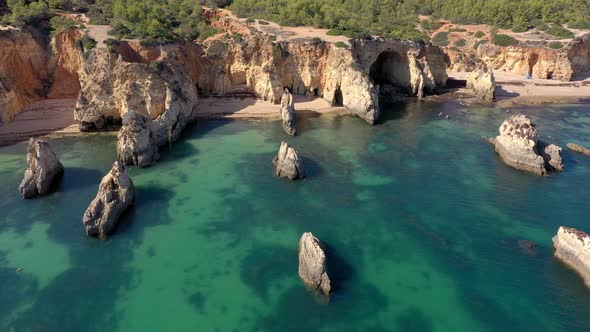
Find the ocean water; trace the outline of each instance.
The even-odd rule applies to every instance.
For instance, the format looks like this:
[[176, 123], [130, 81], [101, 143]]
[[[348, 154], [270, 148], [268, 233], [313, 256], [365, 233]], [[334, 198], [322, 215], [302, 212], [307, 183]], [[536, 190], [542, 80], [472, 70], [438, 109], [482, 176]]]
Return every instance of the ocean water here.
[[[23, 201], [16, 191], [26, 165], [25, 144], [0, 148], [0, 331], [519, 331], [590, 331], [590, 292], [576, 274], [552, 258], [551, 238], [562, 224], [590, 231], [590, 158], [564, 151], [566, 172], [548, 177], [539, 177], [507, 168], [481, 136], [492, 136], [508, 113], [499, 109], [465, 109], [452, 104], [410, 103], [391, 107], [382, 123], [372, 128], [353, 116], [298, 118], [300, 137], [286, 137], [278, 121], [203, 121], [187, 129], [180, 142], [162, 150], [162, 162], [147, 169], [129, 168], [137, 191], [136, 206], [124, 216], [117, 233], [104, 242], [85, 236], [80, 218], [116, 156], [114, 133], [50, 141], [67, 169], [56, 193], [39, 199]], [[590, 145], [590, 106], [542, 106], [516, 110], [530, 115], [536, 122], [544, 139], [564, 146], [567, 141]], [[327, 247], [333, 290], [329, 303], [318, 301], [303, 286], [297, 275], [297, 241], [304, 231], [312, 231]], [[293, 183], [274, 177], [271, 161], [281, 140], [286, 140], [302, 154], [310, 177]], [[537, 247], [529, 251], [521, 246], [522, 240], [533, 241]], [[444, 121], [435, 115], [442, 110], [453, 117]]]

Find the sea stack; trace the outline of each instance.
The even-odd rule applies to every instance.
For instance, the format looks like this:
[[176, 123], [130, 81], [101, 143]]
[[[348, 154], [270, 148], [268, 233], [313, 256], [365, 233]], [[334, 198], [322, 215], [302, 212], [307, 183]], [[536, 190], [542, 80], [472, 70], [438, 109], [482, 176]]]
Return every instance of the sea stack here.
[[299, 265], [298, 272], [306, 287], [311, 290], [320, 292], [327, 296], [328, 296], [331, 288], [330, 283], [330, 279], [327, 273], [326, 260], [326, 256], [324, 251], [321, 246], [320, 241], [310, 232], [306, 232], [301, 237], [299, 241], [299, 247], [298, 251], [299, 261]]
[[289, 90], [285, 88], [283, 95], [281, 99], [281, 115], [283, 124], [283, 128], [286, 133], [291, 136], [296, 136], [295, 119], [295, 111], [293, 97]]
[[64, 168], [47, 142], [40, 139], [30, 138], [27, 149], [27, 160], [29, 167], [25, 170], [24, 177], [19, 187], [20, 194], [25, 199], [34, 197], [38, 195], [45, 195], [50, 191], [56, 181], [60, 178], [64, 171]]
[[561, 155], [561, 148], [552, 144], [547, 144], [539, 140], [539, 133], [534, 123], [526, 116], [522, 114], [518, 114], [510, 117], [502, 123], [499, 129], [499, 136], [489, 141], [495, 145], [496, 151], [507, 165], [517, 169], [527, 171], [539, 175], [545, 175], [552, 171], [563, 171], [563, 163]]
[[557, 234], [553, 239], [553, 244], [555, 251], [554, 256], [579, 273], [584, 280], [586, 285], [590, 287], [590, 236], [584, 232], [576, 229], [562, 226], [558, 230]]
[[303, 163], [301, 159], [300, 159], [296, 150], [288, 145], [286, 142], [282, 142], [279, 149], [278, 153], [273, 160], [273, 164], [275, 168], [275, 173], [277, 176], [290, 179], [290, 180], [301, 179], [305, 177], [305, 172]]
[[566, 145], [569, 150], [587, 155], [588, 156], [590, 156], [590, 149], [588, 149], [580, 145], [572, 143], [569, 143]]
[[151, 129], [151, 124], [148, 117], [133, 110], [129, 110], [122, 118], [122, 126], [118, 134], [117, 149], [118, 158], [124, 163], [128, 165], [136, 165], [142, 167], [148, 166], [158, 161], [160, 157], [158, 147], [155, 143]]
[[113, 165], [111, 170], [101, 181], [97, 195], [84, 213], [83, 220], [87, 235], [92, 236], [97, 236], [104, 239], [113, 232], [122, 213], [133, 204], [135, 196], [134, 186], [123, 164], [117, 161]]
[[491, 103], [495, 101], [495, 94], [496, 84], [494, 75], [492, 70], [487, 68], [484, 69], [480, 68], [470, 73], [470, 75], [468, 76], [466, 84], [468, 89], [472, 90], [479, 101], [487, 103]]

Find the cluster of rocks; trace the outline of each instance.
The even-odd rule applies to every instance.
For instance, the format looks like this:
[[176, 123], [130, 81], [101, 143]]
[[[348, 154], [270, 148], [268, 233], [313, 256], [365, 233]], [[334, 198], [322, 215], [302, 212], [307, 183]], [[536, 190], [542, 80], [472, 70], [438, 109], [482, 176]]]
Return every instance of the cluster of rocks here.
[[152, 164], [158, 161], [160, 157], [158, 147], [155, 142], [151, 128], [151, 122], [148, 117], [133, 110], [129, 110], [123, 117], [122, 122], [122, 126], [118, 133], [117, 150], [118, 158], [124, 163], [144, 167]]
[[471, 72], [467, 79], [466, 85], [468, 89], [472, 90], [478, 100], [482, 102], [491, 103], [495, 101], [496, 97], [495, 98], [496, 83], [494, 75], [492, 70], [487, 68], [481, 68]]
[[566, 145], [569, 150], [580, 153], [585, 155], [590, 156], [590, 149], [584, 147], [580, 145], [572, 143], [569, 143]]
[[555, 145], [546, 143], [540, 140], [538, 130], [535, 124], [526, 115], [518, 114], [510, 117], [502, 123], [499, 129], [499, 134], [496, 138], [488, 140], [495, 146], [496, 151], [500, 156], [505, 164], [520, 170], [527, 171], [539, 175], [546, 175], [550, 172], [555, 171], [562, 171], [564, 168], [562, 156], [562, 149]]
[[[122, 213], [133, 204], [135, 195], [133, 184], [127, 172], [123, 163], [116, 161], [110, 171], [102, 180], [96, 197], [90, 204], [83, 216], [83, 224], [89, 236], [98, 236], [103, 239], [114, 230]], [[64, 172], [64, 168], [47, 141], [31, 138], [27, 148], [27, 160], [29, 167], [25, 170], [24, 177], [19, 187], [22, 197], [26, 199], [41, 195], [47, 195], [55, 185]]]

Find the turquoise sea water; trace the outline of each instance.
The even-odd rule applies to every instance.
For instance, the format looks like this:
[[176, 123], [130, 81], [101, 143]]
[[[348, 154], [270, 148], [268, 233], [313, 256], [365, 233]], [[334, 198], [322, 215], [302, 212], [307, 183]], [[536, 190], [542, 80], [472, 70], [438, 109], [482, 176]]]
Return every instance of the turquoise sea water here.
[[[578, 276], [552, 258], [551, 239], [560, 224], [589, 230], [590, 158], [564, 151], [566, 172], [553, 176], [539, 177], [507, 168], [480, 136], [492, 136], [508, 113], [497, 109], [462, 109], [452, 105], [410, 103], [392, 108], [384, 122], [372, 128], [352, 116], [298, 119], [300, 136], [287, 139], [278, 121], [205, 121], [188, 128], [183, 138], [169, 149], [163, 149], [161, 162], [147, 169], [129, 168], [137, 191], [136, 204], [114, 236], [105, 241], [85, 237], [81, 217], [115, 158], [115, 134], [55, 139], [51, 143], [67, 169], [57, 192], [41, 199], [22, 201], [17, 190], [25, 165], [25, 144], [0, 148], [0, 331], [449, 331], [590, 331], [590, 292]], [[318, 302], [305, 289], [297, 276], [297, 241], [304, 231], [311, 231], [326, 244], [334, 290], [329, 303]], [[590, 145], [590, 106], [545, 107], [522, 109], [536, 121], [544, 139], [564, 146], [567, 141]], [[283, 138], [301, 152], [310, 177], [297, 183], [274, 178], [271, 161]], [[536, 242], [537, 250], [524, 250], [518, 240]], [[441, 109], [453, 117], [442, 121], [436, 115]]]

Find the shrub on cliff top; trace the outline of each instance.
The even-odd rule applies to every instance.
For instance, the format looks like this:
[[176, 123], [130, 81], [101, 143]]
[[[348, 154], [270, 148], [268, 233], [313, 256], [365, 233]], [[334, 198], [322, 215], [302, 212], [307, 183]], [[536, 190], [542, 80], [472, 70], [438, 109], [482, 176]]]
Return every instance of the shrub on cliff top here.
[[446, 32], [438, 32], [432, 39], [432, 43], [436, 46], [446, 46], [449, 44], [448, 35], [450, 33]]
[[325, 35], [332, 36], [338, 36], [342, 35], [343, 32], [341, 30], [337, 29], [331, 29], [325, 33], [327, 34]]
[[499, 34], [495, 36], [493, 41], [495, 45], [502, 46], [511, 46], [516, 45], [520, 42], [514, 38], [508, 35], [503, 34]]
[[348, 49], [348, 45], [345, 42], [339, 41], [335, 43], [335, 46], [339, 48], [343, 48]]
[[478, 31], [473, 35], [477, 38], [481, 38], [486, 35], [485, 34], [485, 33], [481, 31]]
[[546, 31], [545, 32], [550, 35], [561, 38], [562, 39], [571, 38], [575, 37], [573, 33], [567, 29], [559, 25], [554, 25], [551, 27]]
[[467, 41], [464, 39], [459, 39], [454, 42], [454, 46], [459, 47], [464, 47], [466, 45]]
[[52, 18], [51, 18], [49, 22], [52, 33], [58, 33], [64, 31], [74, 30], [77, 29], [77, 23], [73, 20], [63, 16], [56, 16]]
[[558, 41], [553, 41], [555, 42], [550, 42], [548, 45], [549, 48], [554, 49], [559, 49], [563, 48], [563, 44], [562, 43]]

